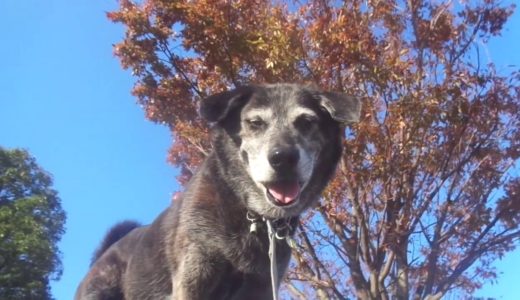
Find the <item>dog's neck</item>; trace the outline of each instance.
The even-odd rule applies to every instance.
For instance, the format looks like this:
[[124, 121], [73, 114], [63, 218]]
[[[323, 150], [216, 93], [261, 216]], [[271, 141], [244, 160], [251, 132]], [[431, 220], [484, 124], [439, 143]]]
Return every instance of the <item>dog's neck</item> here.
[[[299, 217], [292, 217], [280, 219], [270, 220], [274, 230], [278, 239], [283, 239], [289, 237], [291, 237], [294, 233], [298, 224]], [[259, 234], [257, 232], [266, 230], [266, 223], [267, 219], [263, 217], [252, 211], [248, 210], [246, 214], [246, 218], [250, 223], [250, 234]]]

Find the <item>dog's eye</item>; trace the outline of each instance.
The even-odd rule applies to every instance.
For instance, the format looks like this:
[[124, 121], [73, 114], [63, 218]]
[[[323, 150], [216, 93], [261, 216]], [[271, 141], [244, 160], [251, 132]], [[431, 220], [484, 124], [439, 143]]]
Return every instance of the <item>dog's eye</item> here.
[[312, 127], [318, 122], [317, 117], [304, 115], [297, 118], [294, 123], [295, 127], [299, 130], [303, 132], [306, 132], [312, 129]]
[[262, 119], [258, 118], [253, 118], [255, 119], [247, 119], [246, 122], [249, 128], [253, 130], [258, 130], [263, 128], [267, 125], [266, 124]]

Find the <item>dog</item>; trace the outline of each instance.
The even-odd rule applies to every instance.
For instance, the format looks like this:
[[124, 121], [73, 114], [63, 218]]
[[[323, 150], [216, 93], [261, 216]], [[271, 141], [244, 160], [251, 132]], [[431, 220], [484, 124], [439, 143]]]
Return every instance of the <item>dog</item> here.
[[[181, 196], [150, 225], [142, 226], [134, 222], [126, 222], [116, 225], [109, 233], [96, 253], [90, 270], [78, 288], [75, 299], [172, 299], [179, 300], [216, 299], [273, 299], [268, 249], [269, 245], [267, 221], [271, 221], [276, 235], [289, 236], [294, 234], [300, 214], [318, 202], [320, 195], [333, 175], [341, 155], [345, 124], [358, 121], [360, 112], [360, 101], [348, 94], [321, 91], [314, 87], [295, 84], [243, 85], [235, 89], [210, 96], [200, 102], [200, 114], [212, 127], [212, 151], [192, 178]], [[285, 239], [275, 239], [277, 284], [281, 281], [290, 259], [290, 248]]]

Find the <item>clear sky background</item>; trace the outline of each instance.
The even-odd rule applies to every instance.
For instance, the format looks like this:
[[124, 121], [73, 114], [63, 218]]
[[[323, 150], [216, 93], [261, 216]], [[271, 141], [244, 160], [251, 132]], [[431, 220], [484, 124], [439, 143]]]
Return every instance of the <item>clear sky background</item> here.
[[[11, 148], [18, 147], [28, 149], [41, 166], [54, 176], [54, 188], [58, 191], [67, 215], [66, 232], [60, 244], [64, 271], [61, 281], [52, 282], [52, 293], [57, 300], [71, 299], [78, 284], [87, 271], [92, 253], [110, 226], [123, 219], [133, 219], [145, 223], [150, 222], [169, 204], [172, 194], [180, 188], [175, 180], [176, 170], [166, 162], [167, 149], [171, 143], [171, 137], [166, 127], [153, 124], [145, 119], [143, 112], [130, 93], [134, 81], [128, 71], [122, 70], [117, 59], [112, 54], [112, 44], [119, 42], [124, 34], [122, 26], [110, 23], [104, 13], [117, 7], [116, 1], [68, 0], [0, 0], [0, 146]], [[509, 64], [520, 66], [520, 14], [516, 13], [507, 24], [504, 34], [489, 45], [484, 60], [495, 62], [499, 70], [507, 70]], [[520, 285], [517, 280], [520, 266], [520, 248], [495, 264], [502, 274], [494, 285], [488, 284], [475, 295], [501, 299], [520, 299]]]

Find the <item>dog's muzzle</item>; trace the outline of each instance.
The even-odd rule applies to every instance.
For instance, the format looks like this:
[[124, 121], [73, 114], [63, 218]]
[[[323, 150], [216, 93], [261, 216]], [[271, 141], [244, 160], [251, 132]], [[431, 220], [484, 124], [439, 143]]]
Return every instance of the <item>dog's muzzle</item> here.
[[300, 158], [298, 149], [294, 147], [286, 146], [284, 147], [276, 147], [271, 150], [268, 155], [268, 160], [270, 165], [276, 172], [278, 180], [264, 184], [268, 198], [274, 204], [280, 206], [290, 205], [298, 199], [301, 189], [301, 183], [299, 182], [296, 169]]

